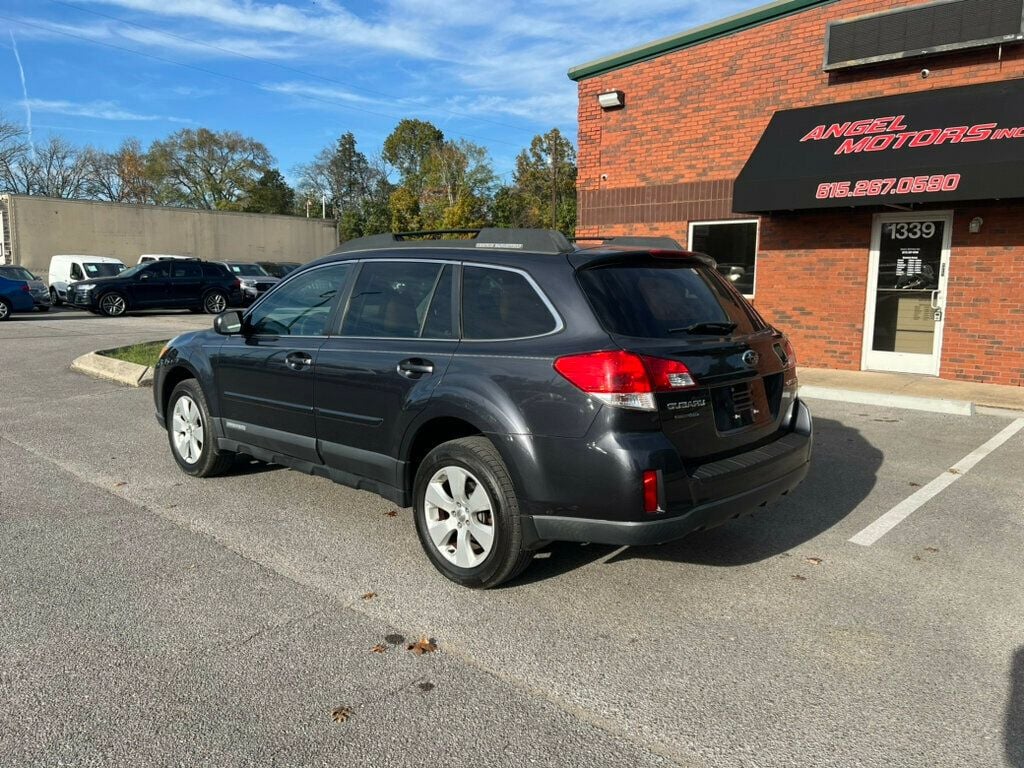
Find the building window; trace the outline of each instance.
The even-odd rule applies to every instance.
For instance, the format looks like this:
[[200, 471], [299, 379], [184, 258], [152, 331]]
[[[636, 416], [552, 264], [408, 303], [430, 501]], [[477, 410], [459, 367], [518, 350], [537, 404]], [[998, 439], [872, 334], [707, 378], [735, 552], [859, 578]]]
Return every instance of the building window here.
[[727, 221], [693, 222], [689, 224], [689, 247], [691, 251], [707, 254], [716, 260], [719, 272], [729, 279], [740, 292], [747, 296], [753, 296], [754, 290], [758, 227], [758, 220], [731, 220]]

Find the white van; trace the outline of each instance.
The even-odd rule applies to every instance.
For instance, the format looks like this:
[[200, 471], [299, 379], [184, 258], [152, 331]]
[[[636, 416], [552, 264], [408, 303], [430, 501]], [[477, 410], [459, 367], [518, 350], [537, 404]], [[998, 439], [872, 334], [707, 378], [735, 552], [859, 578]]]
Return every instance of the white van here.
[[162, 260], [184, 260], [193, 259], [194, 257], [180, 255], [162, 254], [142, 254], [137, 263], [140, 264]]
[[126, 265], [118, 259], [104, 256], [80, 255], [53, 255], [50, 262], [48, 280], [52, 305], [60, 305], [66, 301], [68, 285], [74, 281], [103, 277], [115, 276], [126, 269]]

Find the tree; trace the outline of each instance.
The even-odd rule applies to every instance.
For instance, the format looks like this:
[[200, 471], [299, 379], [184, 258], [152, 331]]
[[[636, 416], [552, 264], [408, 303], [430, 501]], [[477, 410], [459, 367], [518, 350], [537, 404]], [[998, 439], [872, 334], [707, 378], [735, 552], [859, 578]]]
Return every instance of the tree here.
[[16, 191], [11, 187], [10, 181], [14, 176], [14, 169], [19, 163], [22, 157], [28, 154], [29, 147], [26, 137], [26, 131], [20, 124], [9, 120], [0, 112], [0, 183], [5, 191], [12, 192]]
[[432, 228], [467, 228], [481, 226], [486, 222], [488, 208], [493, 196], [496, 179], [486, 148], [465, 140], [443, 142], [432, 149], [423, 166], [423, 189], [421, 193], [420, 208], [425, 227]]
[[332, 215], [338, 223], [340, 239], [347, 240], [361, 235], [387, 231], [390, 217], [388, 202], [392, 189], [381, 162], [370, 161], [357, 147], [354, 135], [349, 131], [339, 137], [333, 146], [325, 147], [312, 162], [297, 169], [300, 176], [299, 193], [302, 198], [318, 204], [324, 197], [329, 201]]
[[64, 198], [82, 197], [86, 187], [87, 167], [82, 152], [59, 136], [52, 136], [45, 144], [32, 148], [26, 145], [19, 150], [9, 149], [0, 171], [3, 186], [7, 191], [19, 194]]
[[85, 190], [86, 195], [94, 199], [125, 203], [141, 204], [154, 202], [155, 189], [147, 175], [147, 157], [138, 139], [130, 138], [124, 141], [118, 149], [112, 152], [106, 152], [92, 148], [86, 148], [83, 153], [87, 171]]
[[529, 198], [516, 185], [506, 185], [499, 188], [494, 196], [491, 208], [491, 221], [497, 227], [527, 228], [538, 226], [535, 218], [536, 214]]
[[427, 162], [433, 152], [440, 148], [444, 141], [443, 132], [430, 122], [414, 119], [403, 119], [397, 125], [390, 135], [383, 141], [382, 158], [399, 172], [400, 184], [418, 196], [422, 190]]
[[571, 142], [563, 136], [556, 127], [547, 133], [535, 136], [529, 148], [522, 151], [517, 157], [514, 178], [516, 188], [526, 197], [537, 226], [556, 229], [570, 235], [574, 232], [576, 219], [576, 152]]
[[204, 128], [180, 130], [162, 141], [154, 142], [148, 154], [147, 173], [155, 184], [157, 201], [165, 204], [208, 209], [241, 210], [248, 192], [272, 166], [273, 157], [262, 143], [233, 131], [215, 132]]
[[242, 209], [247, 212], [278, 214], [291, 214], [295, 212], [295, 192], [287, 182], [279, 171], [275, 169], [270, 169], [263, 174], [248, 190]]

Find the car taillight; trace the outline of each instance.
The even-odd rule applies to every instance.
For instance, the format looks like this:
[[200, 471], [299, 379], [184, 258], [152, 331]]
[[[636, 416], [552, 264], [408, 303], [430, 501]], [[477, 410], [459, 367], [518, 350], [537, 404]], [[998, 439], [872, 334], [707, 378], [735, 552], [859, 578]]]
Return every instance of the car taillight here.
[[795, 368], [797, 364], [797, 360], [794, 348], [788, 338], [783, 337], [780, 342], [774, 343], [774, 348], [778, 357], [779, 357], [785, 368]]
[[234, 283], [234, 288], [240, 290], [241, 290], [242, 284], [241, 280], [239, 278], [235, 278]]
[[30, 286], [26, 283], [21, 286], [20, 290], [23, 292], [30, 293], [31, 291]]
[[647, 470], [643, 472], [642, 480], [644, 513], [655, 513], [662, 511], [659, 498], [658, 479], [658, 473], [654, 470]]
[[654, 393], [660, 391], [671, 391], [696, 385], [687, 367], [681, 362], [646, 356], [620, 350], [588, 353], [557, 358], [553, 366], [557, 372], [584, 392], [610, 405], [639, 410], [653, 411], [657, 409]]

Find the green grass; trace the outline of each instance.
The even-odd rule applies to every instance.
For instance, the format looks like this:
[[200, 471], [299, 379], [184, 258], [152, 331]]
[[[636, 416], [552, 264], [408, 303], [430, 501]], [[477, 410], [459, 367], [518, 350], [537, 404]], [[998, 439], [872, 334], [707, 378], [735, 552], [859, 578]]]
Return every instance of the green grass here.
[[160, 352], [166, 341], [161, 341], [144, 342], [101, 352], [102, 355], [137, 364], [151, 367], [156, 365]]

